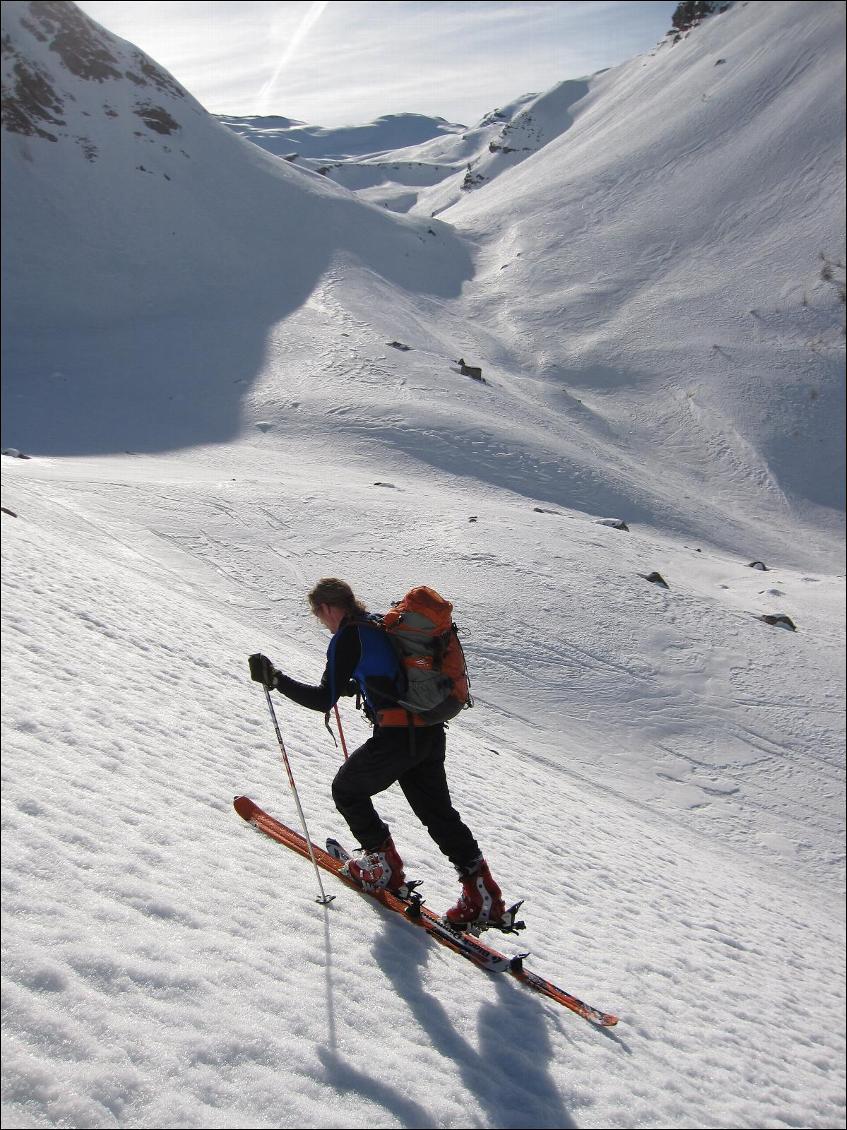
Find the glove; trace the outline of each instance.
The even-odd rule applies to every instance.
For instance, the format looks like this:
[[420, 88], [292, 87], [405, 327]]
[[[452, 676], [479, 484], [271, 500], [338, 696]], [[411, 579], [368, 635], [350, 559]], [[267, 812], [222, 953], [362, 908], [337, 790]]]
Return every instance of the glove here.
[[276, 689], [280, 672], [276, 669], [268, 658], [262, 654], [257, 653], [250, 656], [248, 660], [251, 678], [255, 681], [261, 683], [269, 689]]

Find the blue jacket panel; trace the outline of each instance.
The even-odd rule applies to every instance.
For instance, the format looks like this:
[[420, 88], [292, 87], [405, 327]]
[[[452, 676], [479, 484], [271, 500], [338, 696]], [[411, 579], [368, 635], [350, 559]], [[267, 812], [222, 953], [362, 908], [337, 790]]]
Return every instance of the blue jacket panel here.
[[[403, 681], [401, 668], [394, 648], [385, 633], [377, 624], [359, 620], [354, 625], [358, 632], [361, 654], [351, 677], [357, 684], [371, 716], [375, 716], [379, 710], [395, 705], [402, 692]], [[335, 654], [338, 638], [350, 625], [346, 624], [331, 639], [327, 655], [327, 669], [330, 673], [330, 694], [334, 704], [343, 690], [333, 684], [335, 668]]]

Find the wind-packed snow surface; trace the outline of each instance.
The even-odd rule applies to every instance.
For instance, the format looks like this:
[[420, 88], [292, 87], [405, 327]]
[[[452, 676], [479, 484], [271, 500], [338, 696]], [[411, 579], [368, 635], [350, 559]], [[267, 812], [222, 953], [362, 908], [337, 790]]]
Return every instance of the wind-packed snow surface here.
[[[497, 155], [488, 123], [474, 164], [419, 188], [405, 217], [235, 137], [141, 54], [64, 4], [3, 4], [9, 128], [4, 137], [8, 279], [3, 435], [4, 1127], [844, 1127], [844, 948], [843, 183], [843, 4], [739, 5], [628, 65], [511, 105], [502, 120], [528, 151]], [[455, 799], [509, 899], [523, 898], [527, 932], [504, 950], [531, 949], [527, 965], [622, 1019], [603, 1033], [506, 977], [481, 972], [327, 876], [334, 902], [322, 908], [310, 864], [250, 830], [231, 809], [244, 793], [290, 825], [298, 820], [261, 690], [249, 680], [246, 655], [260, 649], [291, 675], [318, 681], [328, 638], [309, 614], [304, 594], [321, 575], [343, 575], [376, 611], [422, 582], [452, 598], [468, 656], [476, 705], [449, 726], [448, 765]], [[347, 838], [329, 791], [342, 756], [317, 716], [276, 697], [276, 707], [312, 839]], [[377, 799], [406, 863], [436, 910], [459, 892], [448, 865], [394, 788]], [[341, 713], [349, 746], [368, 734], [346, 699]]]

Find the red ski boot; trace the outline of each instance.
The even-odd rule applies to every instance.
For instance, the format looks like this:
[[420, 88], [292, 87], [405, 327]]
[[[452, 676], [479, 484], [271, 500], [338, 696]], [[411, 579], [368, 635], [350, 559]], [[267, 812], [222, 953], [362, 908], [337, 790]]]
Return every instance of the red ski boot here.
[[444, 916], [448, 924], [457, 929], [462, 930], [474, 927], [486, 927], [502, 920], [506, 912], [501, 890], [492, 877], [485, 859], [481, 858], [460, 873], [462, 892], [456, 905], [448, 910]]
[[363, 853], [357, 857], [349, 859], [342, 869], [367, 891], [384, 890], [396, 892], [406, 883], [402, 859], [397, 851], [392, 838], [388, 837], [384, 842], [372, 851]]

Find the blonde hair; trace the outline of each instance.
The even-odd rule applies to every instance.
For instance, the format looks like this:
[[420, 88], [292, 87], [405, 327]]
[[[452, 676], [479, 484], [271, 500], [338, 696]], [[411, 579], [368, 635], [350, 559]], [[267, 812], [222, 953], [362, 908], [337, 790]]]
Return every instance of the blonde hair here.
[[364, 604], [356, 598], [350, 585], [346, 582], [337, 578], [321, 578], [307, 596], [312, 613], [316, 613], [318, 607], [323, 604], [327, 604], [339, 607], [348, 615], [358, 615], [363, 616], [367, 614], [367, 610]]

